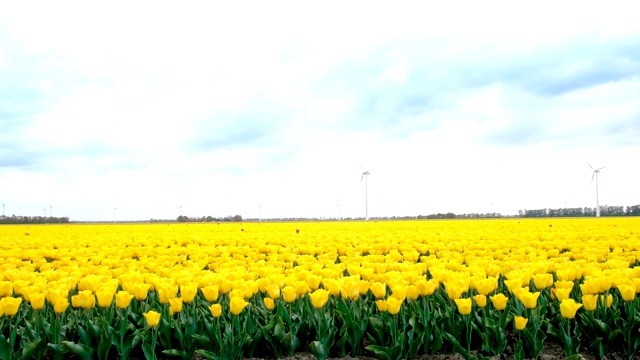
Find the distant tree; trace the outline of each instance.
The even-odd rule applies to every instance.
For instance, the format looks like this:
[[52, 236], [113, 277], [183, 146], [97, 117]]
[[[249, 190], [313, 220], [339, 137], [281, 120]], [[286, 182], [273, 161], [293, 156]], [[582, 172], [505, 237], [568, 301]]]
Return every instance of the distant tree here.
[[233, 216], [233, 221], [237, 222], [241, 222], [242, 220], [242, 219], [241, 215], [237, 215]]

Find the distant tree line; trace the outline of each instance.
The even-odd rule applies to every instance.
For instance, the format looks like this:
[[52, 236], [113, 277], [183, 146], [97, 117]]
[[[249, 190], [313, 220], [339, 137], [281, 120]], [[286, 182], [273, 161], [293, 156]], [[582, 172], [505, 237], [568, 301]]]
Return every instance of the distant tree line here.
[[[524, 210], [519, 210], [519, 216], [522, 217], [591, 217], [596, 215], [596, 208], [585, 207], [583, 208], [570, 208], [548, 209]], [[611, 206], [605, 205], [600, 207], [600, 216], [640, 216], [640, 205], [630, 206], [625, 207], [621, 206]]]
[[182, 215], [177, 217], [176, 222], [182, 222], [180, 223], [189, 222], [230, 222], [228, 221], [240, 222], [243, 220], [241, 215], [229, 216], [221, 218], [215, 218], [211, 216], [194, 217], [190, 217]]
[[19, 216], [13, 215], [11, 216], [0, 216], [0, 224], [36, 224], [59, 223], [70, 223], [69, 217], [57, 217], [35, 216]]

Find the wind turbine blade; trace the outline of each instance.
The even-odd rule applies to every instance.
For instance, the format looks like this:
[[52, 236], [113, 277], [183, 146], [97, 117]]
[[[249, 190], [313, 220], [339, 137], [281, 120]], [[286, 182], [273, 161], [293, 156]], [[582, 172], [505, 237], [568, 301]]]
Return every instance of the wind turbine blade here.
[[598, 171], [604, 168], [605, 167], [602, 167], [596, 170], [594, 171]]
[[593, 171], [593, 168], [588, 162], [587, 160], [588, 167], [589, 166]]
[[595, 170], [592, 176], [591, 183], [593, 183], [593, 180], [595, 176]]
[[362, 173], [361, 179], [361, 183], [364, 177], [364, 173]]

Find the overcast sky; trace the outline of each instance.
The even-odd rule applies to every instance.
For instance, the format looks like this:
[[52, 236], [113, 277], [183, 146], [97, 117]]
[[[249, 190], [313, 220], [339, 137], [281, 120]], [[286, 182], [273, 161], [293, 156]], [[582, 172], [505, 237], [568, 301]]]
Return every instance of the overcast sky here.
[[369, 216], [415, 215], [442, 212], [515, 214], [522, 209], [596, 206], [596, 190], [589, 165], [603, 168], [598, 178], [600, 205], [640, 205], [640, 27], [638, 2], [528, 2], [445, 2], [330, 2], [236, 2], [220, 6], [219, 2], [71, 2], [57, 1], [34, 4], [22, 2], [0, 5], [0, 198], [6, 214], [67, 216], [74, 220], [175, 219], [178, 215], [203, 216], [284, 217], [356, 217], [365, 215], [365, 183], [360, 174], [368, 169]]

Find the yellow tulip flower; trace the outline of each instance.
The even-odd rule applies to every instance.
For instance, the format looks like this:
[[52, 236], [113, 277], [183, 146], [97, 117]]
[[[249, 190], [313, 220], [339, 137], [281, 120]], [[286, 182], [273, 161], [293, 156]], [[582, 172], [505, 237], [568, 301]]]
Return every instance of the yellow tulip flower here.
[[588, 294], [583, 294], [581, 300], [585, 310], [590, 311], [594, 311], [597, 307], [597, 303], [598, 295]]
[[34, 310], [39, 310], [43, 308], [44, 307], [45, 299], [45, 294], [43, 293], [31, 293], [29, 297], [29, 301], [31, 306]]
[[375, 282], [370, 285], [369, 289], [377, 300], [385, 297], [386, 295], [386, 284], [384, 284], [379, 282]]
[[230, 312], [235, 315], [239, 315], [243, 310], [249, 303], [244, 300], [243, 298], [237, 297], [232, 297], [230, 300]]
[[453, 283], [446, 283], [445, 285], [445, 289], [449, 298], [452, 300], [459, 299], [461, 296], [465, 291], [464, 287], [460, 286], [459, 284]]
[[415, 300], [419, 297], [419, 293], [417, 287], [413, 285], [409, 285], [406, 289], [406, 295], [407, 299], [411, 300]]
[[107, 308], [110, 307], [113, 301], [114, 295], [110, 290], [98, 290], [95, 295], [96, 296], [98, 301], [98, 305], [103, 308]]
[[59, 299], [58, 297], [53, 305], [55, 314], [56, 313], [61, 313], [65, 312], [69, 305], [69, 302], [67, 298], [63, 297], [59, 297]]
[[0, 281], [0, 297], [4, 298], [5, 297], [12, 296], [13, 294], [13, 283], [9, 281]]
[[624, 300], [628, 302], [632, 301], [635, 299], [636, 293], [635, 287], [630, 285], [620, 285], [619, 284], [618, 289], [623, 299]]
[[142, 313], [149, 327], [154, 327], [158, 325], [161, 317], [161, 314], [155, 311], [152, 310], [146, 313]]
[[[212, 304], [209, 308], [210, 311], [213, 317], [216, 318], [220, 317], [222, 313], [222, 308], [220, 304]], [[266, 298], [265, 299], [266, 301]]]
[[186, 284], [180, 286], [180, 294], [182, 302], [188, 303], [192, 302], [197, 294], [198, 290], [197, 284]]
[[472, 302], [471, 298], [464, 298], [462, 299], [456, 299], [454, 300], [457, 306], [459, 313], [463, 315], [467, 315], [471, 313], [472, 307]]
[[561, 314], [563, 318], [571, 319], [575, 317], [577, 310], [583, 306], [582, 304], [574, 302], [576, 301], [574, 300], [569, 298], [562, 301], [560, 305]]
[[174, 313], [181, 312], [181, 311], [183, 307], [183, 302], [182, 298], [174, 298], [169, 300], [170, 308]]
[[120, 291], [115, 295], [116, 301], [116, 307], [122, 309], [127, 308], [129, 305], [134, 296], [124, 291]]
[[477, 290], [479, 294], [486, 295], [497, 289], [498, 285], [498, 278], [492, 277], [488, 277], [490, 278], [479, 279], [481, 280], [476, 281], [476, 290]]
[[295, 289], [291, 286], [285, 286], [282, 290], [282, 295], [285, 302], [290, 303], [296, 300], [297, 298], [297, 293]]
[[536, 289], [541, 290], [552, 286], [553, 284], [553, 275], [549, 273], [545, 273], [543, 274], [535, 274], [533, 279]]
[[136, 283], [132, 285], [132, 290], [135, 297], [137, 301], [142, 301], [146, 299], [151, 286], [150, 284], [142, 283]]
[[219, 294], [217, 285], [210, 285], [204, 287], [200, 289], [205, 298], [208, 302], [213, 302], [217, 301]]
[[483, 308], [485, 307], [487, 303], [487, 299], [486, 295], [482, 294], [478, 294], [478, 295], [473, 296], [473, 298], [478, 306], [481, 308]]
[[319, 309], [323, 307], [327, 303], [329, 296], [329, 291], [324, 289], [320, 289], [313, 292], [314, 293], [309, 293], [313, 307]]
[[509, 298], [504, 295], [505, 294], [499, 293], [493, 296], [490, 296], [490, 299], [495, 309], [501, 311], [505, 309]]
[[515, 328], [518, 330], [524, 330], [528, 321], [529, 320], [521, 316], [517, 316], [515, 317], [514, 318]]
[[391, 296], [386, 299], [387, 306], [388, 306], [387, 310], [389, 313], [393, 315], [397, 314], [400, 310], [403, 301], [396, 298], [392, 296]]
[[274, 299], [267, 297], [266, 296], [263, 300], [264, 303], [266, 308], [269, 310], [273, 310], [275, 307], [275, 303]]
[[268, 286], [268, 296], [273, 299], [277, 299], [279, 298], [281, 294], [281, 290], [279, 286], [276, 284], [272, 284]]
[[388, 305], [386, 301], [384, 300], [376, 300], [376, 305], [379, 311], [384, 312], [388, 311]]
[[23, 298], [20, 297], [15, 298], [13, 297], [5, 297], [0, 300], [0, 305], [3, 309], [4, 315], [9, 316], [14, 316], [18, 311]]
[[551, 291], [552, 298], [554, 298], [561, 302], [569, 298], [572, 289], [568, 288], [552, 288]]
[[527, 292], [522, 293], [520, 300], [527, 309], [534, 309], [537, 305], [537, 300], [541, 292], [537, 292], [533, 293], [527, 291]]

